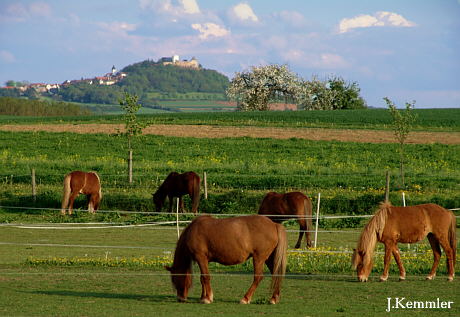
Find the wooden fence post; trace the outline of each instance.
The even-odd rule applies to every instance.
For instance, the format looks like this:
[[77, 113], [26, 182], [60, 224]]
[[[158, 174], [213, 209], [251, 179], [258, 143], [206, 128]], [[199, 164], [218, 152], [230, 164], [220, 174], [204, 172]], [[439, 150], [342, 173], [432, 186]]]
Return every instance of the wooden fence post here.
[[36, 201], [36, 183], [35, 168], [32, 168], [31, 173], [32, 190], [32, 194], [34, 202]]
[[128, 180], [130, 184], [131, 184], [133, 180], [132, 169], [132, 163], [133, 151], [131, 150], [129, 150], [128, 163]]
[[316, 216], [315, 233], [315, 237], [314, 248], [318, 247], [317, 246], [317, 237], [318, 233], [319, 219], [320, 203], [320, 199], [321, 195], [322, 194], [318, 193], [318, 198], [317, 207]]
[[204, 172], [203, 180], [204, 184], [204, 195], [206, 200], [208, 199], [207, 184], [207, 174], [208, 173]]

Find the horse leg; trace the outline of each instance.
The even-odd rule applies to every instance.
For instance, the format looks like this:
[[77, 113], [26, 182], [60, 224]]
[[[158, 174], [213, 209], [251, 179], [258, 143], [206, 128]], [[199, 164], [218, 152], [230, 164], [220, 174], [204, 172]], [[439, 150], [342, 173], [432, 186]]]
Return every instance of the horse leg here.
[[448, 273], [448, 281], [453, 281], [453, 279], [455, 274], [455, 270], [454, 252], [447, 238], [448, 237], [439, 240], [439, 241], [446, 254], [447, 259], [446, 262]]
[[[274, 277], [273, 278], [274, 270], [274, 258], [275, 254], [273, 253], [272, 253], [269, 258], [265, 261], [265, 263], [269, 269], [271, 274], [272, 274], [272, 280]], [[274, 287], [272, 297], [270, 300], [270, 304], [275, 304], [279, 302], [280, 298], [280, 288], [275, 289]]]
[[169, 213], [172, 213], [173, 203], [174, 197], [170, 195], [168, 195], [169, 205]]
[[435, 278], [437, 268], [439, 263], [442, 252], [440, 246], [439, 240], [431, 233], [430, 232], [427, 236], [433, 252], [433, 264], [431, 270], [429, 274], [426, 278], [426, 280], [431, 280]]
[[88, 211], [89, 213], [93, 213], [94, 212], [94, 208], [93, 195], [89, 194], [88, 196], [87, 194], [88, 206]]
[[401, 260], [399, 248], [398, 247], [396, 243], [395, 246], [393, 248], [392, 252], [399, 269], [400, 274], [399, 279], [400, 281], [404, 281], [406, 276], [406, 273], [403, 265]]
[[79, 194], [79, 191], [75, 191], [71, 193], [69, 200], [68, 214], [71, 215], [73, 211], [73, 205], [74, 201]]
[[204, 257], [197, 257], [196, 260], [199, 266], [201, 274], [200, 276], [200, 280], [202, 288], [201, 299], [200, 298], [201, 303], [205, 304], [209, 304], [213, 302], [213, 293], [211, 287], [210, 280], [211, 280], [208, 267], [208, 260]]
[[307, 224], [305, 219], [304, 218], [300, 218], [298, 219], [299, 227], [299, 233], [298, 240], [295, 246], [296, 250], [298, 248], [300, 248], [303, 235], [305, 232], [305, 235], [307, 247], [311, 247], [312, 245], [310, 238], [310, 232], [308, 232]]
[[254, 276], [253, 282], [248, 290], [240, 302], [242, 304], [249, 304], [251, 301], [253, 295], [257, 287], [263, 278], [263, 266], [265, 262], [265, 261], [261, 260], [256, 254], [254, 257], [253, 255]]
[[181, 212], [185, 212], [184, 201], [181, 195], [179, 198], [179, 207], [180, 205], [179, 209]]
[[384, 265], [384, 269], [383, 273], [380, 278], [380, 281], [385, 282], [383, 281], [387, 281], [389, 273], [389, 270], [391, 259], [392, 250], [394, 246], [394, 242], [392, 241], [387, 241], [386, 243], [385, 241], [385, 246]]

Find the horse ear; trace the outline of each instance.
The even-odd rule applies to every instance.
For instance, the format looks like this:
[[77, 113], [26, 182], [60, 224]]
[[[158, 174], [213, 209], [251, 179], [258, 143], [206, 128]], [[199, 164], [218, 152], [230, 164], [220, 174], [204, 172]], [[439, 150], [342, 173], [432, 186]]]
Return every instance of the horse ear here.
[[358, 252], [361, 257], [364, 257], [365, 253], [365, 251], [361, 251], [363, 250], [359, 251]]

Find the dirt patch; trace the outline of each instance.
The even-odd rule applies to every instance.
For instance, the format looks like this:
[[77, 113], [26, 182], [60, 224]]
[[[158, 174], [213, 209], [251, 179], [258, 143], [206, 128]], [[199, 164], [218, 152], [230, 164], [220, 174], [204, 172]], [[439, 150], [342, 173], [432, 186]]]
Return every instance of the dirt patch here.
[[[328, 129], [306, 128], [287, 128], [265, 127], [233, 127], [202, 125], [155, 125], [147, 127], [144, 131], [144, 134], [151, 134], [168, 136], [210, 138], [241, 137], [268, 138], [283, 139], [296, 138], [314, 140], [354, 142], [377, 143], [396, 143], [395, 138], [392, 131], [364, 130], [352, 129]], [[0, 126], [0, 130], [7, 131], [34, 131], [85, 133], [97, 133], [112, 134], [124, 130], [124, 124], [39, 124], [37, 125], [6, 125]], [[410, 132], [407, 143], [420, 144], [440, 143], [445, 144], [460, 144], [460, 132]]]

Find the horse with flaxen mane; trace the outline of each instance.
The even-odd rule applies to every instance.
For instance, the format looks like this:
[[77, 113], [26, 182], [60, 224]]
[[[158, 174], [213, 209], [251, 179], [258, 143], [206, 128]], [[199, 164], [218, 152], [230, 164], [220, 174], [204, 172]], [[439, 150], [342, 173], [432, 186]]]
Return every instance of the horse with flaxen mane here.
[[202, 286], [201, 302], [208, 304], [213, 302], [213, 293], [211, 288], [208, 262], [215, 262], [225, 265], [233, 265], [242, 263], [253, 257], [254, 277], [253, 282], [240, 302], [244, 304], [249, 304], [258, 285], [263, 278], [264, 262], [272, 273], [272, 283], [271, 287], [273, 292], [270, 303], [274, 304], [279, 302], [281, 282], [284, 276], [286, 267], [286, 255], [287, 247], [286, 232], [283, 226], [273, 222], [266, 217], [257, 215], [220, 219], [216, 219], [209, 216], [199, 216], [189, 224], [182, 233], [177, 243], [172, 267], [164, 267], [170, 272], [173, 285], [177, 292], [177, 297], [180, 302], [187, 301], [188, 291], [192, 284], [192, 261], [198, 262], [201, 273], [200, 281]]
[[74, 201], [79, 194], [83, 194], [87, 196], [88, 200], [88, 212], [94, 213], [98, 209], [102, 196], [100, 181], [99, 175], [95, 172], [91, 172], [73, 171], [65, 176], [64, 181], [64, 190], [62, 202], [61, 214], [65, 215], [68, 207], [68, 214], [71, 215]]
[[372, 259], [376, 243], [380, 242], [385, 245], [384, 270], [380, 278], [381, 281], [387, 281], [390, 263], [392, 254], [399, 268], [400, 275], [399, 279], [404, 281], [406, 273], [401, 260], [397, 243], [414, 243], [428, 237], [434, 256], [434, 261], [431, 270], [426, 279], [431, 280], [435, 277], [441, 254], [441, 246], [445, 251], [447, 258], [448, 281], [452, 281], [455, 273], [456, 247], [456, 219], [452, 212], [436, 204], [426, 204], [404, 207], [395, 207], [387, 202], [381, 204], [378, 210], [365, 227], [358, 241], [357, 247], [354, 251], [352, 258], [352, 265], [357, 271], [359, 281], [366, 282], [373, 266]]
[[295, 248], [300, 248], [303, 235], [305, 233], [306, 242], [308, 247], [312, 247], [312, 243], [310, 239], [310, 231], [312, 227], [312, 205], [311, 201], [307, 196], [300, 192], [292, 192], [281, 194], [274, 192], [269, 192], [263, 199], [259, 208], [258, 214], [263, 215], [267, 215], [274, 222], [280, 223], [286, 220], [295, 218], [299, 224], [299, 236]]
[[171, 172], [153, 195], [153, 202], [156, 207], [156, 211], [160, 212], [163, 206], [166, 196], [168, 196], [169, 202], [169, 212], [172, 212], [173, 201], [173, 197], [178, 197], [179, 199], [180, 210], [184, 212], [184, 204], [182, 196], [188, 194], [192, 201], [192, 212], [196, 214], [198, 209], [200, 197], [200, 177], [193, 171], [180, 174], [176, 172]]

